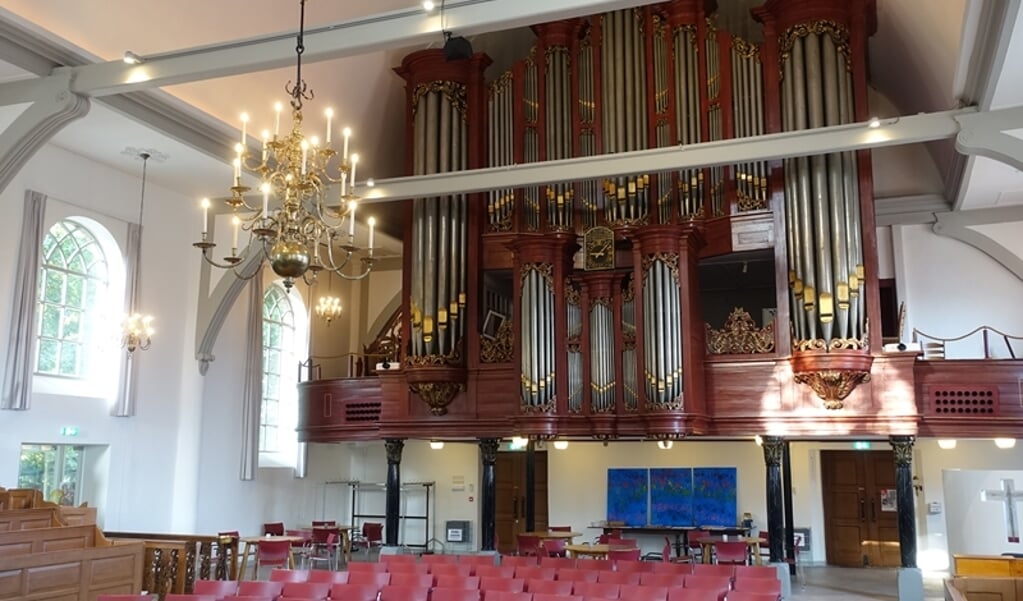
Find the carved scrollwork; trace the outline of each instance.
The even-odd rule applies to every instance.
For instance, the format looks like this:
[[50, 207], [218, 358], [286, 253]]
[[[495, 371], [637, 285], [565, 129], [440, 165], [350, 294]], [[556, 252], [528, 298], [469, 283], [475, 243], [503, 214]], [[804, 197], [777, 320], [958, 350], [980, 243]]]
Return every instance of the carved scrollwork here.
[[869, 371], [857, 370], [823, 369], [823, 370], [795, 373], [794, 378], [795, 382], [809, 385], [824, 402], [824, 408], [831, 410], [843, 409], [844, 401], [860, 383], [869, 381], [870, 377]]
[[404, 439], [385, 439], [385, 450], [388, 464], [400, 464], [404, 445]]
[[681, 411], [684, 405], [683, 398], [681, 395], [676, 398], [664, 401], [647, 401], [647, 409], [654, 411]]
[[485, 337], [481, 338], [481, 362], [487, 364], [500, 363], [504, 363], [512, 361], [514, 354], [512, 320], [506, 319], [500, 325], [493, 339]]
[[893, 449], [895, 465], [898, 467], [911, 467], [913, 459], [913, 448], [915, 441], [915, 436], [890, 436], [889, 441]]
[[732, 41], [732, 49], [737, 55], [745, 59], [755, 59], [759, 57], [760, 48], [758, 44], [750, 42], [738, 36], [733, 36]]
[[547, 403], [532, 405], [534, 404], [520, 403], [520, 411], [525, 414], [535, 415], [553, 412], [556, 407], [556, 398], [552, 398]]
[[761, 442], [766, 466], [773, 467], [777, 467], [781, 465], [784, 451], [784, 439], [778, 436], [763, 436]]
[[409, 384], [409, 389], [421, 397], [429, 406], [433, 415], [440, 416], [447, 414], [447, 407], [458, 393], [462, 391], [464, 387], [461, 383], [453, 382], [421, 382]]
[[848, 350], [866, 350], [868, 347], [868, 338], [865, 332], [863, 338], [858, 339], [854, 338], [844, 339], [837, 338], [829, 341], [818, 339], [794, 340], [793, 343], [794, 350], [802, 352], [809, 351]]
[[662, 252], [649, 255], [643, 257], [642, 264], [644, 284], [649, 274], [650, 268], [653, 263], [660, 261], [664, 263], [668, 268], [676, 285], [679, 283], [679, 255], [675, 253]]
[[576, 306], [580, 306], [580, 290], [570, 279], [566, 278], [565, 282], [564, 291], [565, 300], [568, 305]]
[[[784, 65], [789, 58], [796, 40], [811, 34], [815, 35], [826, 34], [830, 36], [837, 50], [844, 57], [847, 70], [851, 70], [851, 55], [849, 45], [849, 33], [847, 28], [843, 25], [831, 20], [820, 20], [808, 23], [801, 23], [790, 28], [779, 37], [779, 49], [781, 56], [780, 64]], [[784, 68], [780, 74], [784, 79]]]
[[479, 440], [480, 455], [483, 464], [492, 466], [496, 463], [497, 455], [500, 443], [500, 440], [496, 438], [483, 438]]
[[445, 366], [460, 366], [460, 353], [457, 347], [451, 354], [447, 355], [432, 354], [426, 355], [410, 355], [405, 358], [406, 366], [411, 368]]
[[738, 199], [738, 209], [743, 212], [750, 211], [768, 209], [768, 204], [766, 198], [755, 198], [750, 196], [741, 190], [737, 190], [736, 192]]
[[709, 324], [705, 324], [706, 334], [707, 353], [712, 355], [717, 354], [758, 354], [774, 352], [775, 342], [774, 321], [763, 328], [758, 328], [749, 313], [742, 308], [733, 308], [722, 329], [718, 330], [713, 329]]
[[527, 263], [522, 265], [521, 274], [521, 279], [524, 283], [525, 279], [531, 271], [535, 271], [544, 279], [548, 289], [553, 290], [553, 265], [549, 263]]
[[426, 94], [439, 92], [457, 109], [463, 121], [467, 118], [467, 90], [465, 85], [451, 81], [437, 81], [428, 83], [421, 84], [416, 87], [413, 95], [412, 104], [413, 116], [417, 112], [421, 100]]

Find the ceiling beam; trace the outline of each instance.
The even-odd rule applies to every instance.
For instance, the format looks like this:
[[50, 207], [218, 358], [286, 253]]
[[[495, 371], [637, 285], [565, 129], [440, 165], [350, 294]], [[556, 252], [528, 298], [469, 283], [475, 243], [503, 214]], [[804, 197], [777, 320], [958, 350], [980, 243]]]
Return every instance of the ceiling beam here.
[[879, 128], [869, 128], [866, 123], [859, 123], [679, 146], [492, 168], [381, 180], [371, 189], [363, 191], [364, 202], [368, 202], [475, 192], [569, 181], [599, 179], [617, 176], [733, 164], [901, 145], [951, 138], [960, 132], [958, 117], [973, 115], [977, 110], [973, 107], [883, 120]]
[[[274, 35], [146, 56], [142, 64], [130, 65], [117, 61], [58, 68], [57, 71], [70, 70], [72, 92], [86, 96], [98, 97], [267, 70], [292, 65], [295, 60], [295, 32]], [[424, 44], [442, 41], [440, 18], [438, 13], [428, 14], [417, 7], [309, 29], [305, 32], [303, 62], [316, 62], [363, 54], [383, 49]], [[448, 0], [444, 12], [444, 28], [460, 35], [472, 35], [651, 4], [651, 0], [462, 0]], [[15, 81], [0, 86], [0, 105], [34, 101], [39, 93], [41, 79]]]

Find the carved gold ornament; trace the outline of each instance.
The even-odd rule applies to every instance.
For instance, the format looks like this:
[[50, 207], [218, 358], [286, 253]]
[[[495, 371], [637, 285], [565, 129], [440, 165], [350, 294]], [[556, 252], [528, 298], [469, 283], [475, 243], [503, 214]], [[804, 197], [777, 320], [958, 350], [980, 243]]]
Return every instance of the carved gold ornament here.
[[763, 328], [758, 328], [750, 314], [743, 309], [737, 307], [731, 312], [722, 329], [718, 330], [713, 329], [709, 324], [705, 324], [706, 332], [707, 352], [712, 355], [719, 354], [760, 354], [774, 352], [775, 342], [774, 322], [769, 323]]

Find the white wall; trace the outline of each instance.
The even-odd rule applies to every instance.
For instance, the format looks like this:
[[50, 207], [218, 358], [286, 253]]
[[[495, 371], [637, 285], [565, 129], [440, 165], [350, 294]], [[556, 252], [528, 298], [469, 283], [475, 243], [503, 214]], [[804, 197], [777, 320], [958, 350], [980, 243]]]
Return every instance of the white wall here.
[[[110, 417], [110, 399], [67, 395], [35, 394], [28, 412], [4, 411], [0, 417], [0, 485], [13, 486], [17, 481], [20, 445], [24, 442], [64, 444], [109, 445], [106, 464], [90, 471], [105, 479], [110, 495], [103, 496], [102, 488], [93, 489], [97, 496], [86, 500], [99, 508], [102, 526], [112, 530], [161, 531], [192, 527], [196, 470], [189, 438], [194, 432], [199, 379], [191, 354], [191, 340], [183, 332], [194, 331], [196, 266], [186, 234], [190, 207], [180, 195], [155, 185], [147, 185], [142, 257], [142, 307], [155, 316], [157, 332], [151, 350], [137, 353], [138, 415], [133, 418]], [[0, 339], [9, 339], [14, 271], [26, 189], [37, 190], [61, 202], [83, 207], [82, 214], [92, 214], [109, 227], [113, 235], [123, 241], [127, 222], [137, 220], [140, 183], [138, 174], [127, 175], [50, 145], [38, 152], [0, 195], [11, 217], [0, 222], [0, 279], [5, 294], [0, 295]], [[77, 425], [80, 433], [76, 438], [61, 438], [59, 431], [63, 425]], [[120, 315], [124, 308], [118, 305], [111, 314]], [[0, 356], [6, 362], [6, 344]]]

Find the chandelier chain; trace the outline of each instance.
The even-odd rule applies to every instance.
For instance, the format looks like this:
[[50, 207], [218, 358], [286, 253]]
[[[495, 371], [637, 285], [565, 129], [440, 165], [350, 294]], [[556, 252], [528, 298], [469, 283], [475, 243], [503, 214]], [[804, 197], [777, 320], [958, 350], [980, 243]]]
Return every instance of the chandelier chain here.
[[305, 6], [306, 0], [300, 0], [300, 24], [299, 31], [297, 35], [296, 54], [296, 81], [294, 85], [289, 88], [290, 83], [285, 85], [285, 89], [292, 98], [290, 104], [294, 110], [301, 110], [303, 106], [303, 100], [311, 100], [315, 97], [312, 90], [308, 89], [307, 85], [302, 76], [302, 56], [305, 50], [304, 41], [304, 22]]

